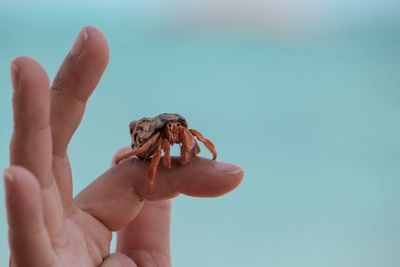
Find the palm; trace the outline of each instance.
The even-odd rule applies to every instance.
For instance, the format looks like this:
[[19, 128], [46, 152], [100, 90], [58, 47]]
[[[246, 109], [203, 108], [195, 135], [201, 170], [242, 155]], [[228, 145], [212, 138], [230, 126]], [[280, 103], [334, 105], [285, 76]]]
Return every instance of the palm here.
[[[59, 238], [55, 240], [52, 251], [54, 254], [55, 262], [55, 266], [99, 266], [102, 261], [102, 257], [106, 256], [109, 252], [108, 250], [111, 238], [111, 232], [107, 229], [91, 216], [81, 211], [77, 211], [77, 214], [70, 218], [65, 218], [65, 224], [70, 226], [64, 230]], [[97, 244], [92, 247], [88, 244]]]
[[[40, 65], [28, 58], [19, 58], [14, 61], [12, 69], [14, 96], [14, 129], [11, 145], [11, 164], [24, 167], [13, 166], [6, 173], [7, 195], [11, 192], [13, 196], [8, 198], [7, 205], [10, 228], [11, 266], [170, 266], [169, 243], [170, 204], [169, 199], [181, 193], [193, 196], [211, 197], [221, 195], [235, 188], [240, 182], [243, 175], [242, 169], [233, 165], [195, 157], [190, 164], [178, 168], [177, 159], [172, 158], [172, 172], [160, 167], [153, 194], [148, 193], [146, 183], [147, 165], [132, 159], [110, 168], [73, 199], [71, 169], [67, 154], [67, 147], [82, 118], [86, 102], [98, 83], [108, 63], [108, 47], [103, 35], [95, 28], [87, 27], [81, 33], [73, 48], [64, 61], [54, 81], [50, 95], [47, 75]], [[117, 249], [119, 253], [110, 254], [111, 231], [119, 231]]]

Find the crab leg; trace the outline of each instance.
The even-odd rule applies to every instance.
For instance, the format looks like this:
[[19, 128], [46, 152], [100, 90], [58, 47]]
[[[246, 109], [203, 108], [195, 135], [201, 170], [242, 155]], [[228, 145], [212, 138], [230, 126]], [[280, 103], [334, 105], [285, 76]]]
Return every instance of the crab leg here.
[[153, 156], [151, 160], [149, 173], [148, 174], [148, 190], [152, 195], [153, 191], [153, 188], [155, 180], [155, 178], [159, 164], [161, 156], [161, 147], [162, 149], [161, 141], [157, 146], [157, 147]]
[[204, 144], [213, 155], [213, 159], [214, 161], [217, 157], [217, 152], [215, 148], [215, 147], [212, 142], [204, 137], [201, 133], [194, 129], [189, 129], [189, 131], [192, 135], [197, 137], [198, 140], [204, 143]]
[[183, 165], [187, 164], [190, 160], [192, 156], [192, 150], [196, 143], [196, 142], [193, 136], [188, 130], [188, 129], [182, 126], [181, 125], [178, 129], [178, 137], [179, 141], [182, 145], [181, 146], [181, 154], [180, 161], [181, 165]]
[[130, 157], [136, 155], [141, 154], [148, 150], [153, 144], [157, 142], [160, 136], [160, 133], [158, 132], [153, 136], [142, 146], [127, 153], [118, 156], [115, 161], [117, 165], [122, 160]]
[[171, 169], [170, 149], [170, 145], [169, 141], [165, 138], [162, 138], [161, 144], [164, 151], [163, 160], [164, 166], [168, 168], [169, 169]]
[[202, 151], [201, 150], [197, 142], [195, 142], [195, 152], [194, 150], [196, 156], [198, 154]]

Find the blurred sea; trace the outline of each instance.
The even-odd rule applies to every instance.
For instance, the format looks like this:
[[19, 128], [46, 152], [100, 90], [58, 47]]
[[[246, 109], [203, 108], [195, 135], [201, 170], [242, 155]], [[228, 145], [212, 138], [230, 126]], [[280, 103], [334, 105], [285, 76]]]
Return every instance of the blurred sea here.
[[[112, 154], [122, 146], [129, 144], [128, 123], [133, 119], [165, 112], [177, 112], [185, 116], [192, 127], [199, 130], [216, 144], [220, 160], [241, 164], [245, 170], [245, 179], [239, 188], [230, 194], [217, 199], [197, 199], [181, 196], [174, 200], [172, 239], [173, 266], [200, 266], [347, 267], [400, 267], [400, 48], [400, 28], [395, 25], [374, 23], [359, 25], [355, 24], [302, 35], [280, 36], [259, 32], [197, 30], [154, 23], [144, 24], [140, 19], [114, 13], [68, 10], [54, 12], [38, 9], [32, 10], [0, 10], [0, 166], [3, 170], [8, 164], [8, 144], [12, 129], [10, 62], [15, 56], [28, 55], [41, 62], [52, 78], [82, 26], [91, 25], [100, 28], [108, 39], [111, 53], [110, 63], [99, 86], [88, 104], [84, 119], [70, 146], [70, 156], [73, 169], [75, 194], [109, 167]], [[0, 206], [0, 266], [7, 266], [8, 251], [4, 202]], [[204, 148], [201, 155], [210, 157]], [[0, 194], [4, 200], [3, 187]]]

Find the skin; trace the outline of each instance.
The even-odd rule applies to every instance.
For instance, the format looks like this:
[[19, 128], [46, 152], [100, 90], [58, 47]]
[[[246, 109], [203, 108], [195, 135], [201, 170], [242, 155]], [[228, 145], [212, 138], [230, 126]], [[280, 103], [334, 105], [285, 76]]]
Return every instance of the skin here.
[[[10, 148], [11, 167], [5, 170], [4, 177], [11, 257], [10, 266], [48, 267], [71, 266], [142, 267], [171, 266], [170, 245], [170, 233], [171, 199], [181, 193], [197, 197], [214, 197], [222, 195], [236, 188], [243, 178], [243, 171], [239, 166], [196, 157], [187, 166], [180, 166], [177, 158], [172, 158], [172, 170], [160, 166], [153, 194], [148, 193], [146, 183], [148, 164], [136, 159], [130, 159], [108, 169], [74, 198], [72, 191], [72, 173], [68, 158], [68, 145], [82, 118], [87, 100], [97, 85], [107, 65], [109, 56], [107, 41], [100, 31], [92, 27], [87, 27], [82, 30], [75, 43], [62, 64], [51, 87], [46, 73], [40, 65], [29, 57], [20, 57], [14, 60], [11, 67], [13, 91], [14, 128]], [[110, 254], [111, 231], [118, 231], [117, 252]], [[117, 153], [125, 153], [126, 149]]]

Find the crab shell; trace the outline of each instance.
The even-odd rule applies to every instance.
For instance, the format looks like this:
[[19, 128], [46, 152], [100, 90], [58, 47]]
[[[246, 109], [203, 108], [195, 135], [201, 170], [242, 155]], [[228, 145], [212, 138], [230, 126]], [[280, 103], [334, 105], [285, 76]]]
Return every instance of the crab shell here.
[[[129, 124], [132, 140], [132, 148], [138, 148], [145, 144], [152, 136], [158, 132], [163, 131], [164, 127], [169, 123], [179, 122], [187, 129], [188, 125], [185, 118], [179, 114], [171, 113], [163, 113], [153, 118], [145, 117], [137, 121], [133, 121]], [[155, 143], [147, 152], [136, 156], [142, 159], [151, 157], [154, 153], [157, 146]], [[147, 126], [145, 130], [141, 130], [143, 125]]]

